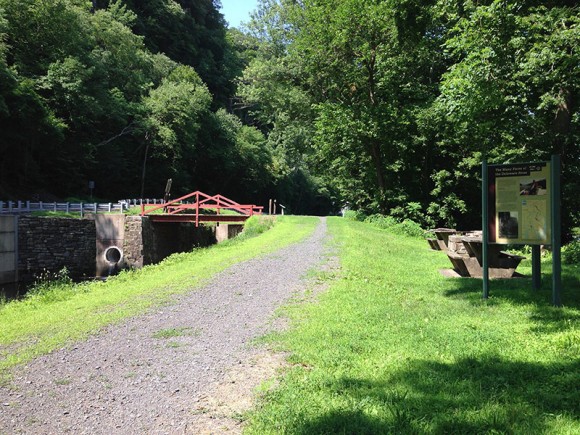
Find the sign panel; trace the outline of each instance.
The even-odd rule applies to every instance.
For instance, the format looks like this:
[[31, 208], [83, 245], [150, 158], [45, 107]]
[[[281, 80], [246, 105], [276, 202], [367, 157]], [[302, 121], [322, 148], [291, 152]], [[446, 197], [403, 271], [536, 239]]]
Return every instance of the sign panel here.
[[539, 162], [488, 166], [488, 212], [489, 242], [503, 244], [551, 244], [551, 227], [550, 162]]

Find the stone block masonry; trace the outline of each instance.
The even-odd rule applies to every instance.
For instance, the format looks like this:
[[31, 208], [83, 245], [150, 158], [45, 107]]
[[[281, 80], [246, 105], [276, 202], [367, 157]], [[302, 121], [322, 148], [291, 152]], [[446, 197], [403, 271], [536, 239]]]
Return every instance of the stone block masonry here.
[[95, 246], [96, 232], [94, 220], [21, 216], [18, 220], [18, 261], [19, 277], [21, 281], [32, 281], [45, 270], [54, 273], [66, 267], [71, 277], [94, 277], [96, 248]]
[[215, 229], [211, 227], [201, 226], [197, 228], [191, 223], [153, 223], [147, 217], [143, 218], [139, 216], [127, 216], [125, 222], [123, 246], [124, 260], [124, 266], [131, 268], [140, 268], [145, 265], [157, 263], [174, 253], [190, 251], [196, 247], [210, 246], [216, 242], [215, 235]]
[[125, 222], [123, 248], [125, 266], [132, 268], [141, 268], [144, 264], [144, 254], [142, 230], [142, 218], [139, 216], [127, 216]]
[[[186, 223], [156, 223], [139, 216], [109, 215], [99, 215], [96, 223], [94, 216], [78, 219], [21, 216], [13, 221], [17, 223], [17, 241], [11, 244], [3, 243], [2, 246], [15, 246], [14, 258], [18, 258], [18, 270], [17, 279], [24, 283], [32, 282], [43, 272], [56, 273], [66, 267], [71, 277], [77, 279], [85, 277], [106, 276], [106, 273], [99, 273], [99, 266], [108, 247], [113, 246], [118, 247], [120, 256], [115, 272], [123, 268], [140, 268], [146, 265], [157, 263], [173, 253], [190, 251], [196, 247], [208, 246], [217, 242], [215, 227], [201, 226], [196, 228], [194, 224]], [[242, 227], [238, 225], [235, 229], [231, 229], [225, 238], [235, 236]]]

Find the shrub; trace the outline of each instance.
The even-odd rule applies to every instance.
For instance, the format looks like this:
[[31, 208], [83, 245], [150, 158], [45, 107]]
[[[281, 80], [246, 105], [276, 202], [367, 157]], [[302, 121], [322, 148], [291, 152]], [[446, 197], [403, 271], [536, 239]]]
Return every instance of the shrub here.
[[365, 220], [366, 223], [369, 223], [383, 229], [391, 228], [399, 223], [394, 217], [390, 216], [386, 216], [379, 214], [374, 214], [367, 217]]
[[275, 219], [271, 217], [267, 216], [253, 216], [247, 219], [244, 225], [244, 230], [241, 236], [245, 238], [256, 236], [266, 231], [271, 228], [275, 223]]
[[402, 222], [397, 224], [392, 227], [392, 231], [398, 234], [404, 234], [413, 237], [424, 238], [425, 232], [419, 224], [409, 219], [406, 219]]
[[564, 264], [580, 264], [580, 241], [576, 240], [566, 245], [562, 249], [562, 260]]
[[394, 217], [399, 221], [410, 220], [417, 223], [423, 227], [429, 227], [434, 226], [435, 223], [433, 219], [423, 210], [423, 206], [418, 202], [409, 202], [402, 206], [398, 206], [391, 209], [390, 215]]
[[425, 232], [418, 223], [410, 219], [406, 219], [401, 222], [392, 216], [386, 216], [379, 214], [374, 214], [366, 218], [365, 222], [383, 229], [388, 229], [396, 234], [405, 235], [413, 237], [425, 237]]
[[364, 212], [363, 212], [359, 210], [346, 210], [344, 213], [343, 217], [349, 220], [360, 221], [364, 221], [366, 216], [365, 216]]

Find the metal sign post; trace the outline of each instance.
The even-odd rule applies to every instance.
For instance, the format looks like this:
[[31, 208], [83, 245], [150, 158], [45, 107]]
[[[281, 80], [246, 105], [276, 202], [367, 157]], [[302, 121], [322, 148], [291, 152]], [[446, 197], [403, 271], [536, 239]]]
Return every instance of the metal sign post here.
[[94, 181], [90, 181], [89, 180], [88, 185], [90, 192], [90, 197], [92, 201], [93, 196], [93, 192], [95, 188], [95, 183]]
[[541, 287], [541, 256], [540, 245], [532, 245], [532, 284], [534, 290], [539, 290]]
[[560, 179], [561, 163], [559, 155], [553, 155], [551, 161], [552, 168], [551, 175], [551, 194], [552, 200], [551, 204], [552, 224], [551, 232], [552, 240], [552, 286], [553, 298], [552, 296], [553, 306], [561, 307], [561, 223], [560, 200]]
[[482, 164], [482, 239], [482, 249], [483, 295], [483, 299], [488, 299], [489, 295], [489, 274], [488, 253], [489, 233], [488, 220], [489, 222], [488, 209], [489, 181], [488, 180], [488, 165], [485, 159]]

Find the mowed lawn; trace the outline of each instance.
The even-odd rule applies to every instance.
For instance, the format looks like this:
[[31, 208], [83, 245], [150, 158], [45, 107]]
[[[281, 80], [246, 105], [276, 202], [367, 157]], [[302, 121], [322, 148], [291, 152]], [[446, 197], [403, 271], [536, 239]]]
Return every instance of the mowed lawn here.
[[[438, 269], [451, 267], [444, 253], [428, 250], [426, 241], [393, 234], [370, 225], [338, 218], [329, 218], [328, 223], [340, 261], [340, 269], [319, 274], [330, 287], [315, 302], [307, 301], [287, 307], [286, 314], [293, 320], [288, 331], [266, 338], [274, 348], [291, 352], [291, 367], [282, 373], [279, 385], [263, 394], [256, 411], [248, 416], [247, 433], [347, 434], [412, 433], [526, 433], [580, 433], [580, 272], [578, 266], [563, 269], [563, 308], [551, 307], [551, 265], [543, 264], [543, 291], [533, 292], [530, 278], [492, 281], [490, 299], [483, 302], [481, 280], [443, 278]], [[519, 267], [521, 272], [530, 275], [529, 262]]]

